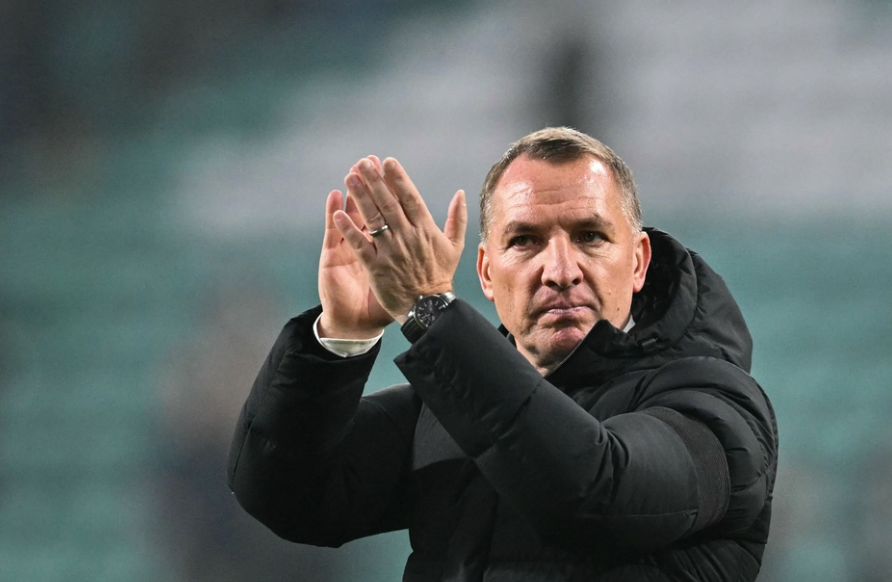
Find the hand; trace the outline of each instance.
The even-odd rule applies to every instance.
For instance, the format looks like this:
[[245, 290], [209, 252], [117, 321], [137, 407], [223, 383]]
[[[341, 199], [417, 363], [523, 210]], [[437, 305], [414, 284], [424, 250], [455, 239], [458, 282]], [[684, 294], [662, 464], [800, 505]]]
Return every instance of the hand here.
[[[452, 198], [443, 232], [439, 229], [415, 186], [397, 160], [389, 158], [382, 163], [373, 155], [353, 166], [345, 179], [349, 200], [353, 200], [362, 218], [358, 221], [355, 213], [339, 211], [333, 214], [335, 224], [367, 272], [369, 283], [381, 307], [394, 319], [402, 323], [419, 296], [452, 290], [452, 282], [464, 245], [464, 238], [467, 225], [467, 211], [464, 192], [460, 189]], [[370, 230], [380, 229], [385, 223], [389, 229], [374, 238], [363, 232], [363, 225]]]
[[377, 336], [393, 319], [381, 306], [371, 289], [368, 273], [335, 225], [333, 215], [338, 212], [345, 213], [354, 223], [363, 224], [354, 200], [348, 197], [345, 208], [343, 194], [335, 189], [329, 194], [326, 205], [325, 231], [321, 253], [318, 277], [319, 293], [323, 311], [319, 324], [320, 336], [344, 339], [365, 339]]

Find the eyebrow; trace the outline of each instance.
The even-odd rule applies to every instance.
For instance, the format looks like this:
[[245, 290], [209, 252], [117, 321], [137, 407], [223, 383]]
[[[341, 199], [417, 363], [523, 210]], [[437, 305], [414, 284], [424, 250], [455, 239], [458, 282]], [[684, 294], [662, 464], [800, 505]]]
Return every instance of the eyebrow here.
[[[612, 235], [614, 231], [614, 227], [612, 223], [599, 216], [594, 216], [576, 221], [571, 225], [577, 230], [583, 230], [587, 229], [604, 231], [608, 234]], [[538, 232], [542, 227], [530, 221], [516, 220], [512, 220], [507, 223], [503, 231], [504, 235], [511, 235], [520, 233]]]

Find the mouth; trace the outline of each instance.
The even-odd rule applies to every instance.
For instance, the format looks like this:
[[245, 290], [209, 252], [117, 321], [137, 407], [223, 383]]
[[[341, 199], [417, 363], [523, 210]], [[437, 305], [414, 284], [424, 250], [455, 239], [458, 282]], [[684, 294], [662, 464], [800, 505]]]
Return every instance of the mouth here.
[[586, 313], [588, 308], [584, 306], [563, 304], [556, 304], [552, 305], [546, 306], [539, 310], [539, 316], [554, 319], [577, 319]]

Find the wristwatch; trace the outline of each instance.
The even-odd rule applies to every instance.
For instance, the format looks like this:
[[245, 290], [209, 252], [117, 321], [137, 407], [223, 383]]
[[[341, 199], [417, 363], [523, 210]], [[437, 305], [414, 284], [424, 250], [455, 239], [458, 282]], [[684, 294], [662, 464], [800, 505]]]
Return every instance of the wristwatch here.
[[413, 308], [409, 313], [406, 322], [402, 325], [401, 330], [404, 335], [409, 341], [413, 343], [419, 339], [440, 315], [456, 298], [455, 294], [451, 292], [424, 296], [419, 297]]

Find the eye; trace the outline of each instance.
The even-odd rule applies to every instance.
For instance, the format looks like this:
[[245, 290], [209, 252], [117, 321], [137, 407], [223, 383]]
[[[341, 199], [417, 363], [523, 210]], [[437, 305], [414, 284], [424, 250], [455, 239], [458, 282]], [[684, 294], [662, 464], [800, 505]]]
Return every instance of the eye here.
[[533, 237], [529, 235], [518, 235], [511, 238], [508, 243], [508, 247], [525, 247], [531, 245], [533, 242]]
[[579, 242], [588, 244], [592, 243], [596, 243], [604, 240], [604, 236], [600, 232], [594, 231], [584, 231], [577, 237], [577, 241]]

